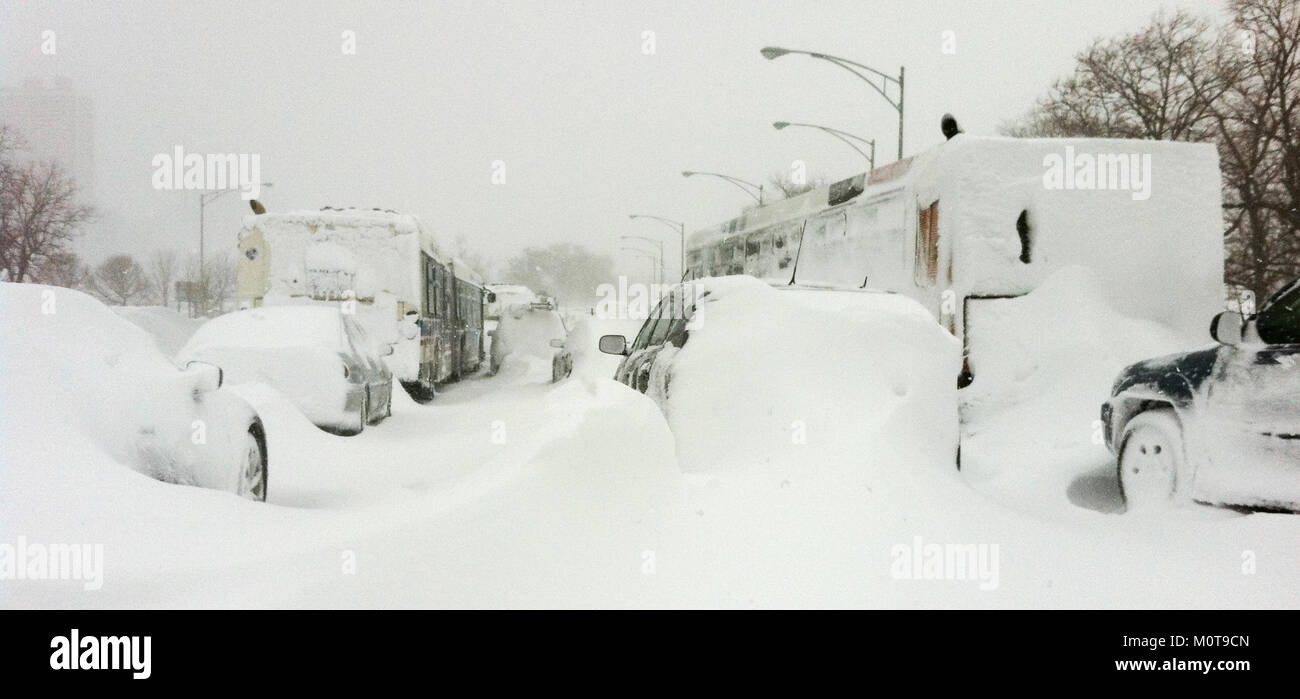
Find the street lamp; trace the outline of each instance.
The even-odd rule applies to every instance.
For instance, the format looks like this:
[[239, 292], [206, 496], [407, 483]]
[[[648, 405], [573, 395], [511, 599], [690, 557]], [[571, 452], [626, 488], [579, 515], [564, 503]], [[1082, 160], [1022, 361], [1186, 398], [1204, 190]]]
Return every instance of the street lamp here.
[[685, 268], [685, 251], [684, 246], [685, 242], [684, 229], [685, 223], [671, 219], [653, 215], [639, 214], [632, 214], [628, 217], [634, 220], [640, 218], [656, 220], [672, 228], [679, 233], [680, 241], [679, 249], [680, 255], [680, 262], [679, 277], [684, 278], [686, 273]]
[[627, 252], [634, 253], [636, 256], [643, 257], [651, 262], [651, 277], [653, 280], [656, 260], [653, 254], [637, 248], [629, 247], [622, 247], [621, 250]]
[[664, 267], [663, 241], [660, 239], [658, 240], [643, 236], [627, 235], [621, 235], [620, 240], [642, 240], [658, 246], [658, 257], [659, 281], [661, 284], [665, 280]]
[[[205, 280], [206, 270], [204, 264], [205, 240], [205, 209], [207, 204], [236, 189], [223, 189], [213, 192], [200, 192], [200, 229], [199, 252], [199, 267], [198, 271], [200, 286], [202, 290], [204, 311], [206, 314], [207, 292]], [[268, 188], [274, 185], [270, 182], [262, 182], [258, 186]], [[191, 315], [193, 315], [193, 299], [191, 299]], [[191, 287], [191, 296], [195, 290]]]
[[[763, 186], [727, 175], [713, 172], [689, 171], [682, 171], [682, 176], [687, 178], [699, 175], [719, 178], [727, 181], [738, 187], [756, 200], [760, 207], [763, 205]], [[757, 194], [749, 190], [757, 190]]]
[[[840, 140], [866, 158], [869, 164], [869, 171], [874, 170], [875, 144], [875, 139], [866, 139], [838, 129], [813, 124], [778, 121], [773, 123], [773, 127], [777, 130], [782, 130], [790, 126], [810, 128], [820, 130], [829, 134]], [[853, 139], [869, 146], [870, 152], [865, 152], [848, 139]]]
[[[765, 59], [772, 60], [790, 54], [799, 54], [830, 62], [852, 73], [875, 89], [899, 114], [898, 143], [898, 160], [903, 159], [904, 95], [904, 67], [900, 66], [897, 78], [864, 65], [845, 59], [820, 53], [774, 47], [765, 47], [759, 51]], [[898, 98], [896, 102], [886, 93], [889, 82], [897, 84]], [[868, 72], [881, 80], [879, 85], [871, 78], [858, 70]]]

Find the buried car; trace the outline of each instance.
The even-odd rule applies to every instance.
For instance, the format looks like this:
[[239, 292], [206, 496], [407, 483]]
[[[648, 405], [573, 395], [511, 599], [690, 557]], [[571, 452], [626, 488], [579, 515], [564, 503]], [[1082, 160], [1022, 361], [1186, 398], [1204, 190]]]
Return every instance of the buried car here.
[[86, 436], [116, 460], [160, 481], [227, 491], [251, 500], [264, 501], [267, 495], [268, 461], [266, 434], [261, 419], [246, 401], [223, 387], [223, 370], [208, 363], [190, 362], [180, 369], [161, 353], [148, 333], [112, 312], [99, 301], [83, 293], [69, 289], [32, 284], [0, 283], [0, 315], [14, 324], [15, 331], [0, 334], [0, 387], [7, 406], [0, 408], [5, 439], [65, 439], [68, 432]]
[[392, 352], [391, 346], [377, 347], [352, 315], [344, 312], [336, 304], [271, 306], [240, 311], [213, 319], [199, 328], [177, 357], [182, 361], [201, 360], [222, 366], [230, 383], [263, 382], [279, 390], [313, 423], [325, 431], [347, 436], [360, 433], [367, 424], [376, 424], [391, 414], [392, 374], [381, 357]]
[[1212, 320], [1210, 332], [1219, 345], [1136, 363], [1121, 372], [1101, 413], [1107, 445], [1118, 458], [1117, 472], [1121, 491], [1130, 508], [1190, 501], [1273, 510], [1300, 511], [1300, 355], [1300, 279], [1273, 295], [1259, 312], [1248, 317], [1233, 311], [1222, 312]]
[[957, 442], [957, 388], [952, 378], [960, 368], [960, 345], [920, 304], [901, 295], [870, 290], [771, 285], [746, 275], [692, 280], [670, 287], [630, 345], [624, 335], [602, 335], [597, 346], [604, 353], [622, 356], [613, 378], [649, 397], [660, 407], [674, 436], [680, 465], [687, 470], [791, 466], [815, 461], [827, 468], [855, 467], [867, 459], [895, 458], [902, 463], [953, 463]]

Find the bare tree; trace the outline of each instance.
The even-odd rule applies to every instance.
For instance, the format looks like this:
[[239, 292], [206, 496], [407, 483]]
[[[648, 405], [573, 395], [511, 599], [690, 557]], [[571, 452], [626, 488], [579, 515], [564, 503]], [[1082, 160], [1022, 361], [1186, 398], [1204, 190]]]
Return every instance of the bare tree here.
[[193, 314], [197, 316], [210, 316], [224, 312], [228, 301], [232, 299], [236, 291], [237, 265], [234, 256], [227, 252], [207, 255], [200, 270], [197, 256], [192, 256], [187, 259], [183, 272], [184, 279], [193, 284], [190, 293]]
[[[0, 250], [0, 268], [4, 269], [8, 280], [18, 282], [32, 281], [34, 273], [57, 256], [66, 252], [79, 226], [92, 218], [92, 209], [77, 202], [75, 185], [57, 163], [29, 163], [20, 165], [9, 163], [0, 168]], [[0, 153], [0, 158], [7, 159], [7, 155]]]
[[32, 281], [39, 283], [75, 289], [82, 289], [88, 287], [90, 283], [92, 272], [76, 253], [68, 251], [51, 254], [41, 263], [39, 267], [32, 275]]
[[1220, 159], [1224, 174], [1227, 263], [1227, 281], [1250, 289], [1261, 299], [1300, 274], [1300, 142], [1300, 23], [1300, 11], [1293, 0], [1234, 0], [1229, 4], [1234, 18], [1229, 29], [1242, 64], [1241, 78], [1216, 110]]
[[1113, 137], [1170, 140], [1209, 140], [1215, 129], [1213, 105], [1235, 85], [1242, 66], [1229, 48], [1228, 37], [1216, 34], [1209, 22], [1181, 10], [1169, 15], [1159, 12], [1144, 29], [1118, 37], [1098, 40], [1076, 56], [1077, 64], [1073, 74], [1056, 82], [1047, 95], [1039, 100], [1034, 109], [1020, 120], [1003, 125], [1002, 132], [1016, 136], [1040, 136]]
[[181, 261], [177, 252], [173, 249], [162, 249], [154, 252], [150, 257], [147, 264], [147, 271], [155, 296], [163, 306], [170, 306], [171, 294], [174, 284], [179, 278], [181, 271]]
[[234, 256], [227, 251], [210, 256], [205, 262], [204, 287], [203, 297], [207, 299], [210, 306], [208, 314], [219, 314], [225, 312], [227, 301], [233, 299], [236, 290], [237, 266]]
[[1082, 137], [1114, 137], [1215, 142], [1218, 146], [1223, 188], [1226, 261], [1225, 282], [1252, 290], [1259, 299], [1300, 274], [1300, 11], [1294, 0], [1230, 0], [1231, 23], [1218, 29], [1184, 12], [1155, 16], [1150, 25], [1136, 33], [1099, 41], [1078, 55], [1075, 73], [1055, 83], [1029, 114], [1002, 127], [1003, 132], [1014, 136]]
[[132, 305], [146, 299], [151, 285], [145, 270], [131, 255], [120, 254], [109, 257], [96, 268], [91, 279], [92, 289], [108, 303], [116, 305]]
[[782, 199], [788, 199], [808, 192], [826, 184], [824, 177], [814, 177], [802, 183], [795, 183], [784, 170], [769, 174], [768, 183], [780, 194]]

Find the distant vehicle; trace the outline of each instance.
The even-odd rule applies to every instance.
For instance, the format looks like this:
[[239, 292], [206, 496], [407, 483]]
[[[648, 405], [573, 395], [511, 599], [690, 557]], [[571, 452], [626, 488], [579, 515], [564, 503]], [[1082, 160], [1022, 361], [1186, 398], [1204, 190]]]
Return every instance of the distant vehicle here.
[[[735, 218], [691, 234], [686, 243], [686, 279], [745, 274], [776, 284], [828, 285], [893, 291], [919, 301], [963, 346], [966, 363], [958, 385], [967, 386], [978, 374], [981, 355], [998, 350], [982, 347], [967, 331], [983, 317], [997, 317], [1005, 300], [1027, 294], [1064, 266], [1089, 266], [1112, 293], [1117, 310], [1131, 317], [1155, 320], [1190, 338], [1202, 332], [1202, 320], [1223, 307], [1223, 271], [1221, 189], [1217, 154], [1212, 144], [1077, 138], [995, 138], [958, 134], [929, 150], [788, 199], [748, 208]], [[1048, 183], [1048, 164], [1055, 162], [1070, 170], [1068, 181]], [[1086, 171], [1074, 182], [1074, 171]]]
[[567, 345], [570, 337], [566, 331], [566, 338], [553, 338], [549, 343], [551, 347], [557, 350], [552, 359], [552, 383], [558, 382], [572, 375], [574, 360], [572, 348]]
[[535, 308], [530, 304], [515, 307], [502, 315], [495, 330], [491, 345], [489, 373], [494, 375], [498, 372], [508, 356], [529, 356], [552, 363], [552, 377], [554, 378], [556, 349], [563, 353], [563, 343], [568, 334], [562, 317], [557, 311], [541, 306]]
[[485, 308], [485, 318], [492, 320], [499, 320], [503, 314], [518, 313], [528, 309], [540, 300], [538, 294], [528, 287], [523, 285], [494, 283], [485, 285], [486, 290], [491, 294]]
[[247, 216], [239, 237], [238, 297], [242, 308], [312, 302], [339, 307], [343, 304], [355, 311], [356, 319], [372, 337], [395, 348], [384, 360], [413, 399], [423, 402], [433, 399], [436, 386], [476, 372], [485, 358], [484, 317], [485, 292], [481, 278], [464, 262], [445, 254], [433, 234], [414, 217], [390, 211], [328, 208], [321, 210]]
[[391, 415], [392, 373], [380, 358], [393, 350], [375, 344], [355, 318], [332, 306], [303, 305], [266, 307], [241, 311], [214, 318], [199, 328], [178, 356], [183, 361], [200, 360], [224, 367], [228, 381], [233, 383], [262, 382], [279, 389], [315, 426], [339, 435], [353, 435]]
[[[9, 332], [0, 341], [6, 361], [0, 379], [6, 401], [30, 414], [43, 414], [99, 437], [108, 450], [141, 472], [161, 481], [227, 491], [260, 502], [267, 498], [268, 472], [267, 436], [261, 419], [246, 401], [223, 387], [223, 369], [204, 362], [188, 362], [181, 370], [160, 352], [149, 335], [86, 294], [68, 289], [31, 284], [0, 283], [0, 317], [12, 318], [27, 317], [44, 302], [57, 302], [57, 312], [42, 316], [19, 332]], [[6, 419], [7, 425], [19, 418], [11, 413]]]
[[1300, 510], [1300, 343], [1300, 284], [1299, 280], [1275, 294], [1256, 315], [1247, 316], [1231, 311], [1218, 314], [1211, 323], [1211, 334], [1219, 345], [1137, 363], [1125, 369], [1114, 383], [1111, 398], [1102, 407], [1106, 444], [1118, 458], [1118, 479], [1124, 497], [1130, 508], [1187, 501], [1294, 511]]

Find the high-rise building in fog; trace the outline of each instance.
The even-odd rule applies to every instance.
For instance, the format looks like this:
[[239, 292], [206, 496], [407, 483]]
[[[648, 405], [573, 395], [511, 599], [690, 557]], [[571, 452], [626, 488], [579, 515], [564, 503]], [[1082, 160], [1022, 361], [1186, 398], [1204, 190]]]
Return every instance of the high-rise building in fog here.
[[93, 101], [87, 94], [75, 90], [69, 80], [62, 78], [47, 80], [28, 80], [19, 87], [0, 87], [0, 122], [16, 130], [22, 141], [22, 147], [17, 154], [18, 160], [56, 161], [75, 180], [82, 202], [91, 203], [94, 198], [94, 134]]

